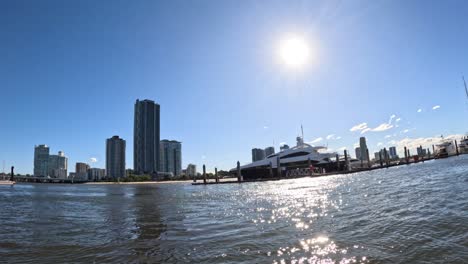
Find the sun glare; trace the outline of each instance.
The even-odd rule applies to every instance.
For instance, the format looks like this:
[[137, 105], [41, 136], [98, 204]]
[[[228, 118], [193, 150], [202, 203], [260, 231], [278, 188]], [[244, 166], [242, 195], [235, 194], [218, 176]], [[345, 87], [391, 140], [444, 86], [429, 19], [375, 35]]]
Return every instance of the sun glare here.
[[290, 37], [283, 40], [280, 45], [279, 52], [280, 57], [283, 63], [288, 66], [296, 68], [304, 66], [308, 62], [310, 54], [309, 46], [304, 39], [297, 37]]

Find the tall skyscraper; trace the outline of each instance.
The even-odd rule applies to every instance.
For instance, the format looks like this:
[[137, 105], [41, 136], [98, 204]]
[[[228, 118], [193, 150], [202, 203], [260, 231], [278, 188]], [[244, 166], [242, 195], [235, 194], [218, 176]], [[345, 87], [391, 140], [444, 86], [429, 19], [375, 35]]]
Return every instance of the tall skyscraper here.
[[39, 176], [48, 176], [48, 172], [49, 152], [49, 147], [46, 145], [41, 145], [35, 146], [34, 157], [34, 176], [38, 177]]
[[159, 167], [161, 172], [172, 173], [175, 177], [181, 174], [182, 159], [181, 154], [181, 142], [173, 140], [160, 140], [160, 163]]
[[364, 137], [360, 137], [360, 147], [361, 155], [361, 159], [367, 161], [369, 160], [368, 153], [368, 149], [366, 143], [366, 138]]
[[150, 173], [155, 173], [159, 171], [159, 164], [160, 160], [159, 156], [160, 148], [160, 106], [153, 101], [149, 100], [136, 100], [134, 118], [134, 170], [137, 174]]
[[115, 179], [120, 178], [126, 177], [125, 168], [125, 156], [126, 142], [118, 136], [114, 136], [111, 138], [107, 139], [106, 144], [106, 170], [107, 176]]
[[265, 159], [265, 150], [257, 148], [253, 148], [252, 151], [252, 162], [254, 162], [256, 161]]
[[361, 149], [360, 147], [356, 147], [355, 150], [356, 159], [359, 160], [361, 160]]
[[391, 159], [397, 159], [398, 157], [396, 149], [396, 147], [392, 146], [394, 147], [390, 147], [389, 150], [389, 155]]
[[267, 157], [275, 153], [275, 151], [274, 147], [270, 146], [270, 147], [265, 148], [264, 153], [265, 151], [265, 157]]
[[48, 175], [53, 178], [66, 178], [67, 176], [68, 160], [67, 158], [62, 151], [58, 151], [58, 155], [49, 155], [48, 166]]

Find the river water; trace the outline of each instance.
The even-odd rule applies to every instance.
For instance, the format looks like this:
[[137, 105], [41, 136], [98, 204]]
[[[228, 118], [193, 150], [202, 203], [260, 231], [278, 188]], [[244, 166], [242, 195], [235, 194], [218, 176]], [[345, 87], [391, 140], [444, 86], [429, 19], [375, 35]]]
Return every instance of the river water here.
[[355, 174], [254, 183], [194, 186], [187, 183], [144, 185], [84, 185], [18, 184], [14, 186], [0, 186], [0, 262], [15, 263], [59, 263], [63, 262], [84, 263], [336, 263], [468, 263], [468, 155], [452, 158]]

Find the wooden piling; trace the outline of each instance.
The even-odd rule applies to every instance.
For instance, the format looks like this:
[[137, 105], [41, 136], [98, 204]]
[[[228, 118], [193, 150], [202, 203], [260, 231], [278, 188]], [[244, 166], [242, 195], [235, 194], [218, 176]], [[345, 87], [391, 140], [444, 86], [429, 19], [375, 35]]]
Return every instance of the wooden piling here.
[[206, 167], [204, 163], [203, 166], [203, 180], [205, 185], [207, 183], [206, 172]]
[[348, 171], [349, 171], [349, 166], [348, 161], [347, 150], [344, 150], [345, 162], [345, 170]]
[[405, 160], [407, 164], [409, 163], [408, 154], [407, 148], [405, 145], [404, 150]]
[[216, 183], [219, 183], [218, 171], [216, 167], [215, 168], [215, 179]]
[[367, 165], [369, 169], [371, 167], [370, 162], [369, 150], [366, 148]]
[[11, 174], [10, 181], [14, 181], [14, 166], [11, 166]]
[[237, 161], [237, 176], [238, 182], [241, 182], [241, 174], [240, 163], [241, 162]]
[[455, 140], [455, 141], [456, 155], [459, 156], [459, 150], [457, 142], [457, 140]]

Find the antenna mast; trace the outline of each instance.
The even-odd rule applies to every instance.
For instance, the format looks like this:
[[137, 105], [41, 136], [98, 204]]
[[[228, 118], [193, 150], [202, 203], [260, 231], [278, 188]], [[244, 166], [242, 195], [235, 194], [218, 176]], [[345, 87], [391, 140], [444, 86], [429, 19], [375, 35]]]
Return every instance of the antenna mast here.
[[301, 127], [302, 139], [304, 142], [304, 136], [303, 127], [301, 123]]
[[464, 76], [462, 76], [464, 83], [465, 90], [467, 98], [468, 100], [468, 90], [466, 82], [464, 78]]

